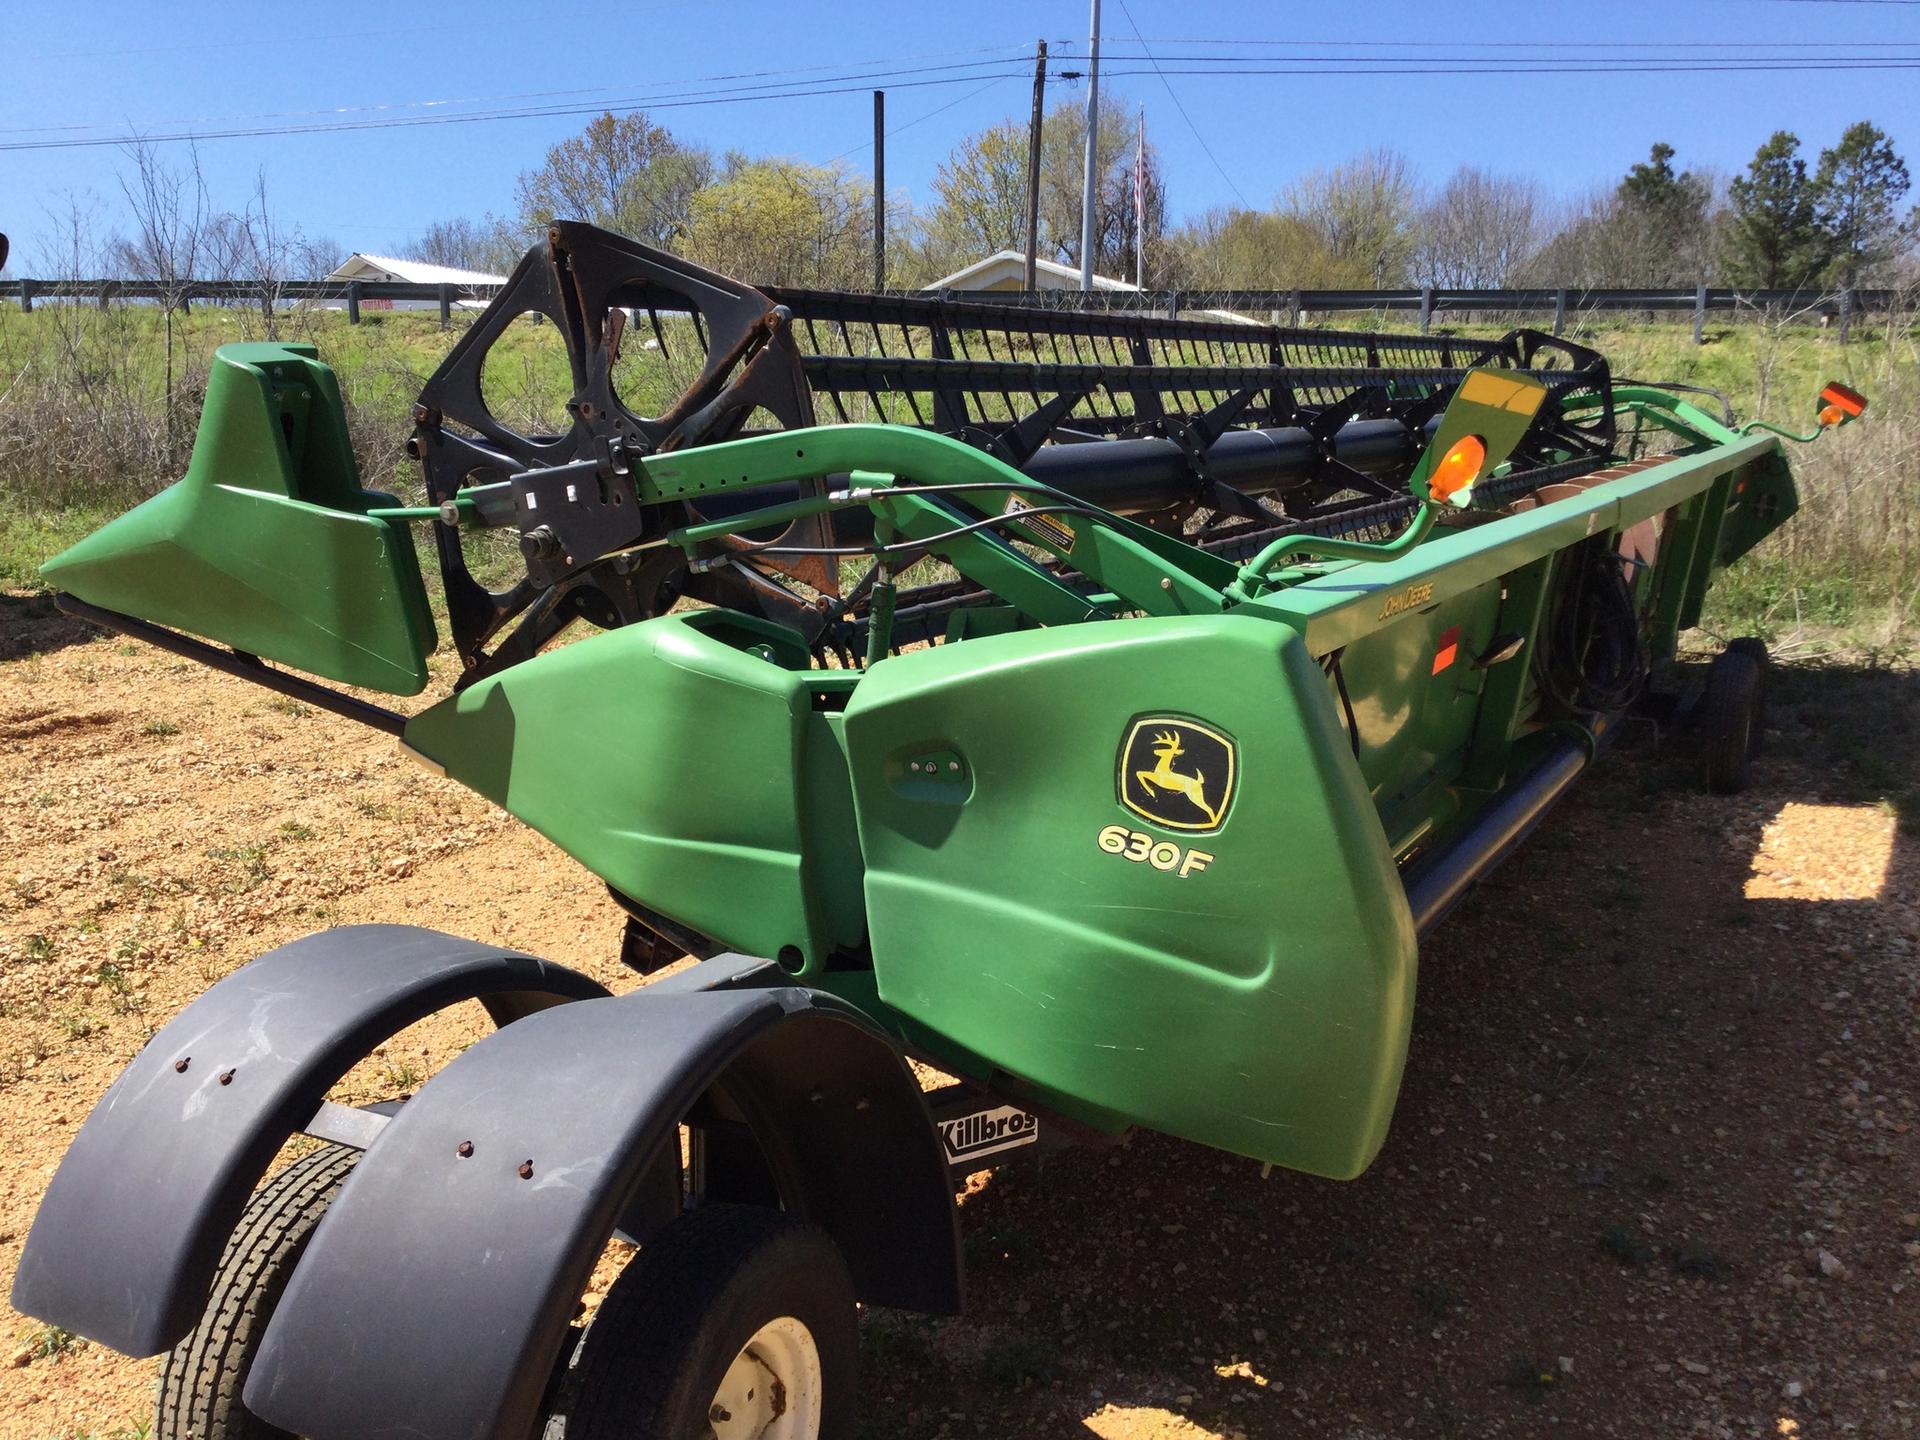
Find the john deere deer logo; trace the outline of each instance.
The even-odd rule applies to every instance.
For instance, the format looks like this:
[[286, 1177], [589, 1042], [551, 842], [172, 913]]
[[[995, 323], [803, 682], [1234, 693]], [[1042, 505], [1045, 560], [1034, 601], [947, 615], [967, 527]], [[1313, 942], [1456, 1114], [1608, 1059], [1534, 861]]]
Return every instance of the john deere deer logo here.
[[1118, 798], [1127, 809], [1162, 828], [1185, 831], [1210, 831], [1220, 827], [1229, 808], [1235, 781], [1235, 746], [1226, 735], [1198, 722], [1167, 716], [1146, 716], [1134, 720], [1119, 751]]

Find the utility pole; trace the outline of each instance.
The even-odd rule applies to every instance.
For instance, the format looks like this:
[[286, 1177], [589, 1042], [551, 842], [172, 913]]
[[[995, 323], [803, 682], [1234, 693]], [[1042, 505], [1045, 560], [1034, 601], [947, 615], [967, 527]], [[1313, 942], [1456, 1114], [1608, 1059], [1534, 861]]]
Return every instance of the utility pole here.
[[1135, 176], [1135, 220], [1136, 264], [1135, 284], [1140, 289], [1145, 290], [1146, 270], [1144, 251], [1146, 211], [1146, 173], [1144, 104], [1138, 110]]
[[1101, 0], [1091, 0], [1089, 85], [1087, 107], [1085, 160], [1083, 184], [1081, 240], [1081, 291], [1091, 291], [1093, 276], [1094, 203], [1097, 165], [1099, 83], [1099, 60]]
[[874, 159], [873, 192], [874, 258], [874, 278], [873, 287], [876, 292], [885, 290], [885, 223], [886, 201], [884, 154], [884, 90], [873, 91]]
[[1029, 137], [1026, 246], [1025, 251], [1024, 288], [1030, 293], [1037, 289], [1037, 241], [1043, 119], [1043, 105], [1047, 58], [1047, 44], [1043, 38], [1037, 42], [1036, 60]]

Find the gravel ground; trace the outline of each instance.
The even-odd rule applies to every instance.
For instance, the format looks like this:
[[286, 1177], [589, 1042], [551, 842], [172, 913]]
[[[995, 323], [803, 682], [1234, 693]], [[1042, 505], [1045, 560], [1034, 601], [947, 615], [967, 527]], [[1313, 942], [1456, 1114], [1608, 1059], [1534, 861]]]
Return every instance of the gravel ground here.
[[[1907, 1435], [1920, 1423], [1920, 913], [1920, 677], [1913, 672], [1781, 667], [1760, 784], [1732, 801], [1698, 794], [1685, 747], [1635, 732], [1425, 949], [1413, 1048], [1394, 1132], [1372, 1172], [1346, 1185], [1283, 1173], [1151, 1135], [972, 1178], [961, 1209], [973, 1289], [964, 1321], [866, 1316], [865, 1433], [873, 1437], [1718, 1436]], [[116, 637], [98, 639], [17, 601], [0, 600], [0, 1250], [4, 1288], [47, 1177], [96, 1097], [149, 1033], [212, 981], [261, 950], [323, 925], [402, 918], [546, 953], [630, 988], [613, 960], [618, 921], [593, 879], [498, 810], [406, 763], [386, 739]], [[135, 1436], [149, 1411], [154, 1369], [8, 1314], [0, 1342], [0, 1437]], [[415, 1026], [354, 1072], [341, 1093], [356, 1102], [405, 1093], [483, 1028], [476, 1010]]]

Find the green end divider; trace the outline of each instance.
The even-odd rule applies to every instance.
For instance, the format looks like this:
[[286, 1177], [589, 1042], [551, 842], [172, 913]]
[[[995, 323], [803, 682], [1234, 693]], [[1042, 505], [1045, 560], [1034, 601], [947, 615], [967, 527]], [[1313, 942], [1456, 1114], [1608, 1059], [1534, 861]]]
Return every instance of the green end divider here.
[[88, 603], [172, 627], [341, 683], [402, 695], [421, 692], [427, 681], [425, 658], [438, 643], [412, 540], [403, 523], [367, 513], [397, 502], [360, 486], [335, 378], [307, 343], [252, 343], [223, 346], [215, 355], [194, 453], [185, 478], [49, 561], [41, 570], [48, 582]]

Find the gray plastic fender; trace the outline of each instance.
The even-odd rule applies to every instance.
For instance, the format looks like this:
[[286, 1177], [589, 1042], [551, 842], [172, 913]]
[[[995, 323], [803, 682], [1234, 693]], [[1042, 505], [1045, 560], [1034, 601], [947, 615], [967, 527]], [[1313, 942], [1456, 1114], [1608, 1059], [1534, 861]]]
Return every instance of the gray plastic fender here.
[[[959, 1307], [957, 1226], [942, 1148], [918, 1086], [896, 1050], [855, 1010], [827, 994], [791, 985], [701, 991], [667, 982], [622, 997], [553, 1009], [486, 1038], [454, 1060], [393, 1118], [333, 1201], [272, 1318], [243, 1394], [247, 1408], [268, 1424], [317, 1440], [529, 1438], [583, 1287], [619, 1217], [678, 1137], [681, 1118], [713, 1086], [740, 1102], [779, 1182], [781, 1206], [823, 1227], [842, 1248], [862, 1300], [936, 1310]], [[674, 980], [685, 982], [736, 957], [720, 957]]]
[[327, 1090], [381, 1041], [419, 1019], [464, 999], [480, 998], [499, 1024], [562, 1002], [604, 997], [607, 990], [583, 974], [518, 953], [416, 927], [366, 924], [318, 933], [269, 951], [214, 985], [156, 1034], [95, 1105], [53, 1178], [26, 1241], [11, 1294], [13, 1308], [138, 1357], [156, 1354], [177, 1342], [197, 1323], [221, 1252], [253, 1188], [281, 1145], [314, 1114]]

